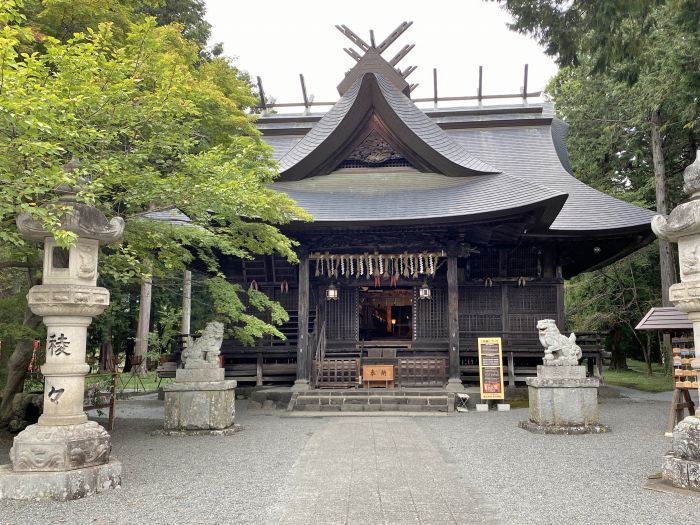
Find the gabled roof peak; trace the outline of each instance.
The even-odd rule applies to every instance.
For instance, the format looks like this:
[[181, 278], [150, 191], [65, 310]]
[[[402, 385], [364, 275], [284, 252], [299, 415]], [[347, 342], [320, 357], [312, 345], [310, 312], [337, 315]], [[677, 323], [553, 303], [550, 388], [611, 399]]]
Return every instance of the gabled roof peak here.
[[499, 173], [498, 169], [472, 156], [433, 121], [381, 74], [367, 73], [356, 80], [351, 87], [328, 113], [290, 150], [280, 160], [280, 180], [298, 180], [316, 175], [330, 173], [341, 163], [358, 143], [357, 139], [372, 121], [382, 130], [385, 139], [403, 153], [410, 163], [421, 171], [438, 173], [450, 176], [466, 176]]
[[412, 44], [406, 45], [390, 60], [385, 59], [382, 54], [396, 39], [411, 26], [413, 22], [402, 22], [393, 32], [378, 45], [375, 42], [373, 30], [370, 30], [370, 44], [367, 43], [345, 25], [336, 25], [337, 29], [359, 48], [363, 55], [351, 48], [344, 48], [345, 52], [357, 62], [352, 69], [347, 72], [345, 77], [337, 87], [339, 93], [342, 97], [357, 80], [367, 73], [376, 73], [382, 75], [393, 84], [395, 88], [408, 96], [417, 85], [409, 85], [405, 79], [415, 70], [417, 66], [410, 66], [403, 71], [395, 66], [416, 46]]

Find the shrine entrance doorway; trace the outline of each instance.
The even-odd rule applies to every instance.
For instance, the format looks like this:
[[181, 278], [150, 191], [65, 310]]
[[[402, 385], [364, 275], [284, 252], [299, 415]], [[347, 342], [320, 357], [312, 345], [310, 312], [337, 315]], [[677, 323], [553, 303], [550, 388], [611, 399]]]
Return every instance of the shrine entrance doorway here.
[[386, 287], [376, 288], [362, 287], [359, 292], [359, 337], [361, 341], [411, 341], [413, 334], [413, 318], [414, 314], [413, 301], [413, 289], [409, 287]]

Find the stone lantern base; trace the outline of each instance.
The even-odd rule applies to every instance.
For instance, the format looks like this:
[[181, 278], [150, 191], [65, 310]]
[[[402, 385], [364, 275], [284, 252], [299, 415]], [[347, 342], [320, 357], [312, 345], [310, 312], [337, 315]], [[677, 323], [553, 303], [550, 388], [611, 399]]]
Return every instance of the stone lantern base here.
[[10, 454], [12, 464], [0, 467], [0, 499], [28, 499], [45, 498], [57, 500], [67, 500], [80, 498], [104, 490], [121, 485], [121, 462], [110, 458], [111, 444], [109, 435], [104, 428], [95, 422], [89, 421], [81, 424], [60, 426], [32, 424], [15, 437]]
[[539, 365], [537, 371], [537, 377], [527, 379], [529, 398], [529, 420], [518, 423], [520, 427], [531, 432], [549, 434], [578, 434], [607, 432], [611, 428], [600, 424], [597, 396], [599, 380], [595, 378], [587, 378], [585, 366], [547, 366]]
[[662, 478], [663, 483], [679, 488], [700, 492], [700, 417], [694, 416], [688, 416], [674, 428], [672, 450], [663, 457]]

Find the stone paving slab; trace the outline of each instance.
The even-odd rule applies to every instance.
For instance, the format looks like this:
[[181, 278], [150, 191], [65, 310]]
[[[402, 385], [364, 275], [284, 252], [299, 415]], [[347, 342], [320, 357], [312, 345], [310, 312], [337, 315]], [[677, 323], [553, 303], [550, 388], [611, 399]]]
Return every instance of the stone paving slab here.
[[443, 454], [413, 419], [392, 417], [375, 418], [359, 417], [350, 419], [338, 418], [326, 421], [324, 426], [311, 437], [289, 473], [288, 483], [278, 502], [270, 511], [269, 523], [296, 524], [318, 523], [367, 524], [379, 523], [418, 524], [496, 523], [489, 520], [489, 509], [481, 495], [465, 484], [450, 464], [445, 461]]

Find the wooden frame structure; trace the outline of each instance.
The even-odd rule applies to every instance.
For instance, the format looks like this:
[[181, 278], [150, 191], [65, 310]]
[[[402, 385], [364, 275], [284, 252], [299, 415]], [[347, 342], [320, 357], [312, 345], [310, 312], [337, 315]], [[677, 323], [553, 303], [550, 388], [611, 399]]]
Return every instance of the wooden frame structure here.
[[[294, 380], [299, 385], [347, 387], [360, 385], [363, 366], [370, 363], [392, 365], [398, 387], [437, 386], [477, 379], [477, 337], [501, 337], [509, 386], [533, 374], [542, 354], [535, 327], [537, 320], [551, 317], [565, 330], [564, 279], [618, 259], [654, 239], [648, 226], [652, 213], [598, 192], [573, 177], [566, 153], [566, 125], [555, 118], [552, 105], [528, 102], [526, 68], [521, 103], [505, 106], [422, 110], [409, 97], [414, 87], [405, 80], [416, 67], [396, 67], [413, 47], [407, 44], [388, 60], [382, 55], [412, 25], [406, 21], [378, 45], [372, 32], [368, 43], [344, 25], [337, 28], [358, 48], [344, 50], [356, 62], [337, 87], [341, 97], [325, 114], [263, 115], [257, 124], [279, 163], [280, 175], [271, 188], [286, 193], [314, 217], [314, 222], [288, 224], [282, 231], [299, 242], [297, 268], [274, 256], [260, 257], [252, 261], [226, 260], [223, 265], [229, 280], [257, 286], [288, 309], [291, 321], [281, 328], [287, 340], [264, 339], [256, 348], [243, 348], [230, 341], [224, 347], [227, 376], [260, 384]], [[412, 294], [409, 338], [395, 338], [391, 329], [379, 340], [368, 340], [360, 334], [361, 292], [403, 289]], [[591, 372], [600, 374], [602, 349], [599, 338], [578, 336]], [[303, 107], [308, 110], [311, 105], [302, 76]], [[391, 309], [385, 308], [383, 323], [391, 327]], [[390, 349], [393, 356], [375, 356], [377, 348]], [[440, 101], [434, 72], [434, 104]], [[265, 94], [259, 79], [261, 103], [265, 110]], [[338, 295], [325, 299], [330, 286]], [[486, 98], [479, 88], [478, 100]]]

